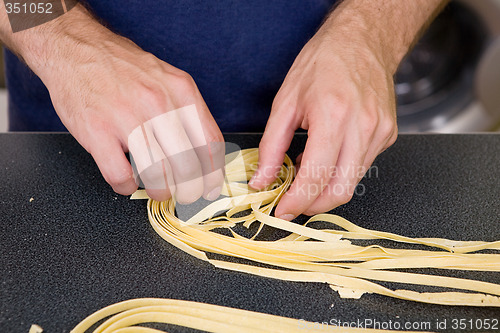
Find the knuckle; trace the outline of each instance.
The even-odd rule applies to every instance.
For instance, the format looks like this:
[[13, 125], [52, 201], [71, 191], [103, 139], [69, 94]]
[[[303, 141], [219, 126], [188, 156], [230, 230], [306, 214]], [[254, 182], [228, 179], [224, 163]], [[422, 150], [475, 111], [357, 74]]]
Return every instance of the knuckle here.
[[307, 178], [308, 183], [312, 184], [316, 184], [325, 185], [328, 183], [328, 178], [317, 174], [312, 174], [311, 176], [310, 174]]
[[173, 84], [174, 82], [175, 89], [178, 89], [181, 93], [188, 94], [193, 94], [196, 92], [197, 88], [194, 79], [187, 73], [183, 71], [180, 71], [174, 75]]
[[350, 103], [349, 102], [346, 98], [342, 97], [342, 95], [332, 93], [328, 93], [323, 96], [319, 102], [320, 104], [321, 102], [321, 108], [325, 109], [327, 111], [331, 112], [334, 110], [344, 110], [348, 109]]
[[363, 119], [360, 122], [360, 129], [362, 133], [365, 137], [369, 138], [372, 136], [376, 129], [379, 123], [379, 118], [377, 113], [372, 111], [373, 110], [370, 110], [364, 113]]
[[158, 85], [149, 85], [143, 84], [140, 88], [138, 93], [140, 101], [147, 101], [147, 103], [153, 107], [158, 109], [159, 111], [163, 111], [163, 107], [167, 102], [167, 96], [164, 88]]
[[323, 165], [313, 166], [308, 165], [304, 166], [301, 165], [301, 168], [299, 172], [303, 171], [302, 172], [303, 177], [304, 176], [308, 183], [315, 184], [321, 184], [325, 185], [327, 184], [330, 177], [329, 176], [328, 167]]
[[169, 179], [169, 171], [163, 169], [163, 162], [158, 162], [151, 165], [139, 174], [139, 176], [144, 185], [145, 188], [149, 190], [154, 190], [160, 192], [168, 190], [172, 184], [170, 184]]
[[387, 147], [391, 146], [396, 142], [398, 135], [398, 130], [397, 126], [396, 126], [393, 133], [386, 146]]
[[329, 200], [330, 210], [338, 206], [348, 203], [352, 198], [354, 194], [355, 187], [350, 180], [340, 180], [332, 184], [334, 185], [329, 186], [327, 194], [329, 195]]
[[193, 180], [200, 177], [202, 173], [201, 171], [201, 167], [199, 163], [184, 163], [183, 162], [182, 167], [176, 169], [174, 175], [176, 183], [182, 183], [188, 181]]
[[93, 136], [98, 138], [101, 140], [107, 137], [107, 134], [113, 132], [113, 125], [111, 121], [104, 116], [102, 111], [98, 109], [88, 109], [87, 112], [92, 115], [91, 123], [92, 125], [92, 130], [94, 134]]
[[350, 108], [352, 103], [347, 97], [340, 94], [328, 92], [324, 94], [319, 98], [310, 99], [310, 102], [306, 106], [308, 112], [319, 112], [324, 115], [326, 115], [328, 119], [340, 123], [346, 123]]
[[397, 127], [395, 119], [394, 119], [387, 117], [381, 121], [379, 125], [379, 130], [382, 136], [383, 136], [387, 138], [391, 137], [397, 128]]
[[165, 190], [153, 189], [146, 188], [146, 191], [149, 196], [155, 200], [160, 201], [165, 201], [171, 198], [171, 194], [169, 190]]
[[336, 198], [337, 200], [337, 205], [342, 205], [347, 203], [351, 200], [353, 196], [353, 192], [346, 190]]
[[107, 173], [103, 174], [104, 177], [106, 181], [109, 184], [113, 187], [117, 186], [122, 185], [128, 182], [132, 179], [132, 176], [131, 172], [125, 172], [115, 173], [111, 172], [113, 173]]

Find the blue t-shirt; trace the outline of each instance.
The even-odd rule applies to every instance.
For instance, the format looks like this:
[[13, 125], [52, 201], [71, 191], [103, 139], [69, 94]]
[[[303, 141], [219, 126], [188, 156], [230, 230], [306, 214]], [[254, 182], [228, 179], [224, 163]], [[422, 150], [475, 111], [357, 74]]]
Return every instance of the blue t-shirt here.
[[[131, 39], [146, 51], [151, 52], [159, 58], [189, 73], [194, 79], [210, 110], [222, 131], [263, 131], [269, 115], [273, 99], [294, 60], [304, 45], [314, 34], [335, 0], [294, 0], [280, 1], [258, 0], [224, 0], [212, 1], [190, 0], [177, 1], [161, 0], [87, 0], [92, 11], [113, 31]], [[5, 56], [7, 81], [9, 92], [9, 128], [13, 131], [62, 131], [66, 130], [54, 111], [47, 89], [35, 74], [7, 50]]]

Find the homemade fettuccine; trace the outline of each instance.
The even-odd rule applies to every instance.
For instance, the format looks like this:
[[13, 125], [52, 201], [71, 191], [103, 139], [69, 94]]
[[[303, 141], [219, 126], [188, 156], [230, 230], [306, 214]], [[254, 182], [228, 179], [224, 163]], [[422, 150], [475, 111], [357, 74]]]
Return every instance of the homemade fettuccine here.
[[[483, 271], [499, 272], [500, 268], [500, 242], [459, 241], [437, 238], [410, 238], [386, 232], [382, 232], [361, 228], [337, 215], [321, 214], [311, 217], [303, 226], [271, 216], [271, 212], [293, 180], [294, 167], [288, 155], [276, 181], [263, 191], [257, 192], [248, 187], [247, 182], [251, 177], [258, 159], [258, 149], [248, 149], [227, 155], [226, 182], [222, 192], [223, 197], [215, 201], [184, 222], [175, 215], [176, 204], [174, 199], [162, 202], [149, 199], [147, 204], [150, 223], [162, 238], [182, 250], [217, 267], [281, 280], [326, 283], [342, 297], [358, 298], [365, 293], [375, 293], [397, 298], [421, 302], [448, 305], [489, 306], [500, 307], [500, 285], [495, 283], [427, 274], [411, 273], [408, 269], [429, 268], [446, 270]], [[422, 285], [448, 288], [441, 292], [419, 292], [412, 290], [392, 290], [373, 281], [404, 283], [408, 285]], [[275, 241], [254, 240], [264, 225], [287, 231], [289, 235]], [[397, 242], [427, 246], [429, 250], [423, 250], [382, 247], [375, 243], [381, 239]], [[236, 232], [235, 227], [238, 223], [248, 227], [253, 223], [260, 223], [256, 233], [251, 237], [244, 237]], [[315, 229], [310, 226], [315, 221], [322, 221], [331, 227], [325, 229]], [[355, 245], [350, 240], [373, 240], [370, 246]], [[259, 265], [243, 264], [230, 257], [245, 259], [260, 263]], [[224, 259], [210, 259], [206, 253], [222, 254]], [[219, 233], [213, 229], [226, 228], [232, 236]], [[138, 191], [132, 198], [147, 198], [144, 192]]]
[[[326, 327], [318, 323], [244, 310], [196, 302], [167, 299], [146, 298], [130, 300], [111, 305], [96, 312], [85, 319], [74, 328], [70, 333], [83, 333], [102, 319], [110, 317], [91, 332], [96, 333], [157, 333], [165, 331], [141, 326], [134, 326], [146, 323], [156, 323], [171, 324], [211, 332], [243, 333], [272, 332], [277, 333], [312, 332], [323, 332], [330, 327]], [[383, 330], [361, 328], [341, 327], [341, 332], [387, 332]]]

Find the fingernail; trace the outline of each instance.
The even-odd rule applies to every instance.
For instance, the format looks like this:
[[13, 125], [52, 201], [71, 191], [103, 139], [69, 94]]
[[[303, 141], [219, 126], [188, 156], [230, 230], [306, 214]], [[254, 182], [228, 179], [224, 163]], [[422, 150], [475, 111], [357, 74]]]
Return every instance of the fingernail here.
[[208, 193], [206, 197], [207, 200], [212, 201], [218, 198], [221, 192], [221, 186], [217, 187]]
[[296, 217], [292, 214], [284, 214], [280, 216], [281, 219], [289, 221], [293, 220]]

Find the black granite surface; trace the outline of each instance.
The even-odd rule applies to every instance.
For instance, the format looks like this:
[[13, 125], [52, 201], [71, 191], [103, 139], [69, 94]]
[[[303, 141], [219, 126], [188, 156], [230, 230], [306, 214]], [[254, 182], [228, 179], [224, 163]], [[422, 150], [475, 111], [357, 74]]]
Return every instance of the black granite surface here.
[[[376, 320], [380, 323], [430, 322], [432, 330], [439, 331], [435, 321], [445, 321], [450, 332], [453, 319], [475, 320], [480, 319], [500, 319], [500, 310], [489, 308], [450, 307], [409, 302], [376, 295], [364, 295], [360, 300], [342, 299], [325, 284], [285, 282], [217, 269], [181, 251], [162, 240], [151, 228], [147, 219], [145, 201], [132, 201], [113, 192], [100, 175], [92, 159], [71, 136], [63, 134], [0, 134], [0, 268], [0, 332], [27, 332], [34, 322], [49, 332], [67, 332], [87, 315], [109, 304], [128, 299], [142, 297], [160, 297], [198, 301], [319, 322]], [[500, 239], [500, 134], [477, 135], [401, 135], [396, 144], [380, 156], [375, 162], [378, 172], [362, 180], [365, 194], [354, 196], [353, 201], [333, 211], [363, 227], [393, 232], [411, 236], [493, 241]], [[260, 135], [226, 135], [226, 139], [245, 148], [258, 146]], [[459, 273], [444, 272], [451, 276], [470, 277], [500, 283], [500, 274], [476, 272]], [[295, 158], [304, 145], [306, 136], [297, 136], [289, 153]], [[467, 332], [481, 331], [468, 326]]]

